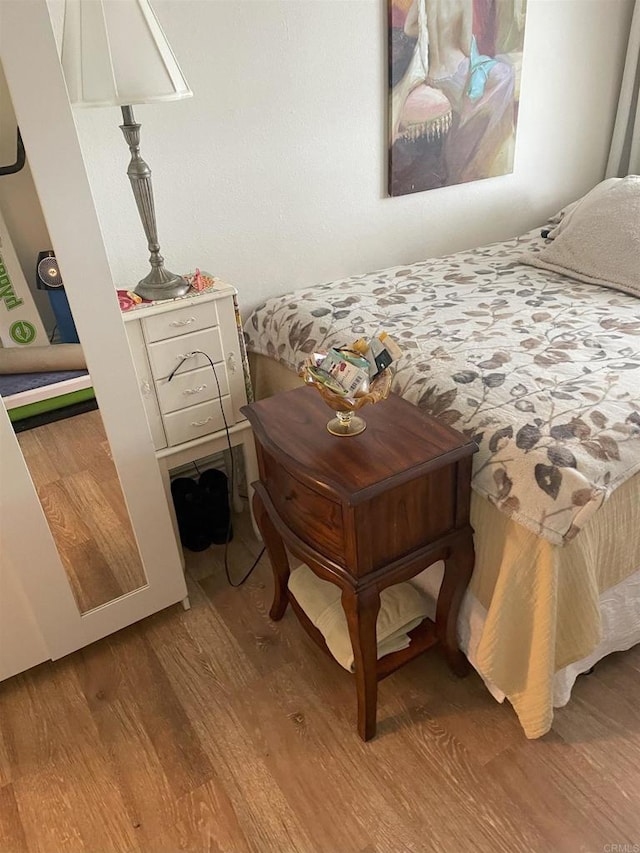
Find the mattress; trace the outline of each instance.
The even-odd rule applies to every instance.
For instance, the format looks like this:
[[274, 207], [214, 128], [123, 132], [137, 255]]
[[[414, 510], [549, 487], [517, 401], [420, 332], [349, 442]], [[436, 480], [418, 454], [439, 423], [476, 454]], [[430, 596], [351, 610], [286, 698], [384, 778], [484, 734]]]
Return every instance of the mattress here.
[[94, 398], [90, 377], [86, 370], [67, 370], [44, 372], [4, 374], [0, 372], [0, 394], [8, 411], [10, 419], [15, 423], [24, 419], [69, 406]]

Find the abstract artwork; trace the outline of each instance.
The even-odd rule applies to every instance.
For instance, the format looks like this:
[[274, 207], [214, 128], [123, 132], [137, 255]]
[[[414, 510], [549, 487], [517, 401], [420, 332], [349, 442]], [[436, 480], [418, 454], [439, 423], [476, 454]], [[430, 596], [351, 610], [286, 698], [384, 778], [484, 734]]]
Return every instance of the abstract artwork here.
[[513, 166], [526, 9], [526, 0], [389, 0], [389, 195], [395, 196], [507, 174], [513, 171]]

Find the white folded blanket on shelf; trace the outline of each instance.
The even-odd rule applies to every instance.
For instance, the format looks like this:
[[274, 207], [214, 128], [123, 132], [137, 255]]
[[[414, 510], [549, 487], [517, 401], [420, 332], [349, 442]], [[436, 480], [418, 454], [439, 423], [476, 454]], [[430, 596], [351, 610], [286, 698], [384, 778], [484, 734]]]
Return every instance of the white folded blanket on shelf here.
[[[292, 571], [288, 584], [290, 590], [312, 623], [321, 632], [332, 655], [347, 671], [354, 672], [354, 657], [346, 619], [341, 602], [341, 589], [334, 584], [319, 578], [304, 564]], [[380, 596], [381, 604], [377, 622], [377, 655], [378, 659], [392, 652], [407, 648], [410, 644], [409, 631], [418, 626], [429, 613], [429, 600], [420, 590], [408, 583], [399, 583], [382, 591]]]

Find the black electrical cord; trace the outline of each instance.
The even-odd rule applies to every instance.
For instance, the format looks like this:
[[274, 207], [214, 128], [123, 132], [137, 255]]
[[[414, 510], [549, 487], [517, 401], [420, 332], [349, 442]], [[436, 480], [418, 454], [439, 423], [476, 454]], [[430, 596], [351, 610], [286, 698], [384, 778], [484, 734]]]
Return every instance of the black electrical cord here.
[[244, 584], [256, 567], [266, 550], [264, 546], [263, 546], [260, 552], [247, 572], [241, 580], [235, 583], [231, 579], [230, 577], [226, 559], [226, 549], [225, 552], [225, 571], [228, 582], [231, 586], [236, 588]]
[[[178, 370], [187, 359], [199, 354], [206, 358], [212, 369], [216, 385], [219, 402], [226, 435], [231, 465], [230, 504], [230, 510], [235, 486], [235, 466], [229, 428], [222, 400], [221, 389], [214, 363], [210, 356], [205, 351], [195, 350], [184, 355], [168, 377], [167, 382], [171, 381]], [[245, 583], [256, 567], [265, 551], [265, 547], [263, 547], [246, 574], [237, 582], [232, 582], [228, 562], [228, 550], [232, 527], [231, 512], [230, 511], [224, 552], [224, 567], [227, 580], [230, 586], [237, 588]], [[197, 465], [194, 461], [195, 470], [200, 473]]]

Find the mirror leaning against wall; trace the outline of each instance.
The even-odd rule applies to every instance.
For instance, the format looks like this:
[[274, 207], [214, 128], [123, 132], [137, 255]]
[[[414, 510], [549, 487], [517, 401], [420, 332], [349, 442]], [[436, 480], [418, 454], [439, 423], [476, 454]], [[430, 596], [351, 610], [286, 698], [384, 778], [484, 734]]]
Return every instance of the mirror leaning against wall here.
[[[97, 408], [61, 419], [72, 447], [63, 457], [76, 471], [72, 498], [56, 505], [49, 500], [49, 515], [35, 488], [72, 475], [61, 471], [62, 441], [55, 447], [53, 461], [40, 451], [44, 442], [32, 441], [40, 472], [26, 461], [18, 440], [25, 445], [36, 433], [32, 430], [13, 431], [3, 396], [0, 402], [0, 649], [0, 680], [50, 658], [55, 660], [177, 602], [189, 607], [181, 558], [138, 383], [62, 71], [47, 0], [0, 3], [0, 59], [26, 152], [25, 168], [0, 180], [0, 206], [17, 256], [12, 266], [37, 305], [33, 321], [16, 315], [28, 301], [18, 296], [9, 313], [15, 334], [29, 339], [0, 349], [5, 359], [10, 351], [35, 349], [39, 323], [44, 329], [39, 339], [51, 353], [79, 345], [47, 341], [56, 320], [49, 292], [35, 288], [33, 266], [42, 251], [52, 249], [59, 266]], [[105, 431], [99, 433], [77, 426], [90, 420], [98, 415]], [[137, 545], [138, 562], [121, 557], [123, 545]], [[107, 566], [113, 577], [90, 570]], [[98, 504], [97, 523], [87, 515]], [[81, 579], [74, 572], [78, 565], [86, 571]], [[80, 471], [89, 471], [78, 488]], [[64, 549], [79, 557], [73, 564]]]
[[83, 613], [145, 585], [147, 581], [76, 326], [24, 153], [4, 75], [0, 66], [0, 340], [0, 390], [79, 609]]

